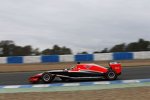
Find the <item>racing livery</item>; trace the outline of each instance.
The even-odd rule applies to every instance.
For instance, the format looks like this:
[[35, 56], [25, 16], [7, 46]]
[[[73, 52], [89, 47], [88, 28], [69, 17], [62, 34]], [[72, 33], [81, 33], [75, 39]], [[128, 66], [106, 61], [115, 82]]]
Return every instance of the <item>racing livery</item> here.
[[110, 62], [108, 68], [95, 64], [84, 64], [86, 63], [80, 64], [81, 63], [75, 64], [77, 65], [69, 69], [59, 70], [52, 70], [41, 73], [35, 75], [30, 77], [29, 80], [30, 83], [36, 83], [41, 82], [41, 81], [45, 83], [49, 83], [53, 81], [56, 77], [59, 77], [62, 81], [66, 81], [76, 79], [97, 78], [102, 79], [100, 78], [104, 78], [108, 80], [113, 80], [117, 79], [117, 77], [121, 74], [122, 68], [120, 63], [114, 62]]

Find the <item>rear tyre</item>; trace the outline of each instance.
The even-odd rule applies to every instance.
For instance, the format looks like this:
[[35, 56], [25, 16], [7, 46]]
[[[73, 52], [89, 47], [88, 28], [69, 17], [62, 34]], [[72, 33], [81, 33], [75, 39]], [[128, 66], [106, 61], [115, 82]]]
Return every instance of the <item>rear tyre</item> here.
[[110, 69], [105, 75], [105, 78], [108, 80], [113, 80], [117, 79], [117, 74], [115, 73], [116, 72]]
[[41, 79], [42, 77], [42, 81], [45, 83], [49, 83], [52, 82], [55, 76], [54, 76], [50, 73], [49, 72], [45, 72], [44, 74], [43, 72]]

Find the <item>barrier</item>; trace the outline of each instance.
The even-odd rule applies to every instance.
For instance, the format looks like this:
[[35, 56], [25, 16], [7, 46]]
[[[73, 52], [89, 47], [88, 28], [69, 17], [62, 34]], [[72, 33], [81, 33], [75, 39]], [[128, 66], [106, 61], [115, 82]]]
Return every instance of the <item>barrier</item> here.
[[54, 62], [59, 62], [59, 56], [57, 55], [47, 55], [49, 56], [45, 55], [47, 56], [41, 56], [41, 60], [43, 63]]
[[83, 61], [95, 61], [112, 60], [124, 60], [141, 59], [150, 59], [150, 51], [144, 51], [142, 52], [124, 52], [108, 53], [104, 53], [92, 54], [88, 54], [72, 55], [50, 55], [34, 56], [16, 56], [4, 57], [0, 57], [0, 64], [13, 64], [30, 63], [45, 63], [62, 62], [71, 62], [76, 61], [74, 62]]
[[0, 57], [0, 63], [2, 64], [6, 64], [7, 62], [7, 57]]
[[81, 54], [79, 55], [75, 55], [75, 60], [76, 62], [81, 61], [93, 61], [93, 54]]
[[94, 54], [94, 61], [99, 61], [100, 60], [102, 61], [105, 60], [103, 61], [108, 60], [112, 60], [113, 58], [112, 53], [97, 53], [99, 54]]
[[24, 56], [23, 59], [24, 57], [23, 62], [26, 63], [41, 63], [41, 56]]
[[60, 55], [59, 58], [60, 62], [73, 62], [74, 60], [74, 55]]
[[150, 59], [150, 51], [145, 51], [143, 52], [135, 52], [133, 53], [134, 57], [134, 59]]
[[12, 57], [7, 57], [7, 62], [11, 64], [12, 63], [23, 63], [23, 57], [19, 56], [16, 56]]
[[113, 60], [132, 60], [133, 58], [133, 53], [129, 52], [120, 52], [118, 53], [113, 53]]

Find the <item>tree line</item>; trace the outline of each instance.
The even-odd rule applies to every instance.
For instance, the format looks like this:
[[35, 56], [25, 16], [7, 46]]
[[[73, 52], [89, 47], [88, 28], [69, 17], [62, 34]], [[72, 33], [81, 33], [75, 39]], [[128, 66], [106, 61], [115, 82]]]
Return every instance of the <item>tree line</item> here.
[[132, 42], [128, 44], [123, 43], [119, 44], [116, 45], [111, 48], [112, 49], [104, 48], [104, 49], [100, 51], [96, 51], [93, 53], [102, 53], [117, 52], [130, 52], [145, 51], [150, 51], [150, 41], [147, 41], [143, 39], [140, 39], [136, 42]]
[[15, 41], [7, 40], [5, 40], [3, 41], [0, 42], [0, 47], [1, 53], [0, 51], [0, 56], [22, 56], [37, 55], [54, 55], [58, 54], [56, 55], [72, 54], [72, 52], [70, 48], [64, 47], [66, 46], [61, 47], [57, 45], [54, 45], [52, 49], [45, 49], [42, 51], [41, 51], [37, 48], [34, 49], [31, 45], [21, 46], [16, 45], [14, 42]]
[[[72, 50], [70, 48], [64, 47], [66, 46], [61, 47], [57, 45], [54, 45], [51, 49], [49, 48], [45, 49], [41, 51], [37, 48], [34, 48], [30, 45], [23, 46], [19, 46], [14, 43], [14, 41], [10, 40], [3, 40], [5, 41], [0, 41], [0, 56], [21, 56], [38, 55], [59, 55], [72, 54]], [[104, 50], [99, 51], [95, 51], [92, 53], [101, 53], [118, 52], [126, 52], [143, 51], [150, 51], [150, 41], [147, 41], [143, 39], [140, 39], [136, 42], [132, 42], [128, 44], [123, 43], [115, 45], [111, 48], [110, 49], [106, 48], [102, 49]], [[77, 54], [88, 54], [88, 52], [84, 51], [79, 53]]]

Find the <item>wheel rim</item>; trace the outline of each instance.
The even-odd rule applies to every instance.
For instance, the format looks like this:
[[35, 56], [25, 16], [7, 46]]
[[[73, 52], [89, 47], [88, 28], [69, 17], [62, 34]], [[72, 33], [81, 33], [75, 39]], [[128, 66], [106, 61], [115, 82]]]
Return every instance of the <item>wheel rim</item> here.
[[108, 75], [109, 78], [111, 79], [115, 78], [115, 73], [113, 72], [109, 72]]
[[47, 74], [46, 73], [43, 77], [43, 80], [47, 82], [48, 81], [50, 80], [50, 76]]

